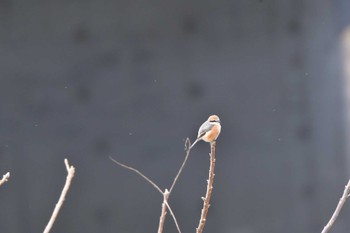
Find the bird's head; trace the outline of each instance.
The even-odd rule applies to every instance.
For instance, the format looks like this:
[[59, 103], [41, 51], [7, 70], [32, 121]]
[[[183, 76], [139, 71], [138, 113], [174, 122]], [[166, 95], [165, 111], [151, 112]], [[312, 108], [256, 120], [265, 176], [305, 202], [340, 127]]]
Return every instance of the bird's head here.
[[210, 117], [209, 115], [208, 122], [213, 122], [211, 123], [217, 122], [215, 123], [220, 123], [220, 118], [216, 115], [211, 115]]

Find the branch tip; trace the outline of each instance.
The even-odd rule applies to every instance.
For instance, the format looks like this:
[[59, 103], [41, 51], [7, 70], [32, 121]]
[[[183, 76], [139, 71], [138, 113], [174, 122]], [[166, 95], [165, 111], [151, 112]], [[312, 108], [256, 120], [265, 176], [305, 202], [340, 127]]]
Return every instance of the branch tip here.
[[62, 190], [61, 194], [57, 203], [55, 207], [51, 217], [47, 225], [44, 230], [44, 233], [49, 233], [55, 221], [62, 206], [65, 199], [65, 197], [70, 187], [71, 181], [74, 176], [75, 170], [76, 169], [72, 166], [69, 166], [68, 160], [66, 158], [64, 161], [67, 171], [68, 174], [67, 175], [65, 184]]
[[0, 181], [0, 186], [6, 182], [7, 182], [10, 177], [10, 172], [7, 172], [7, 173], [3, 175], [2, 179]]

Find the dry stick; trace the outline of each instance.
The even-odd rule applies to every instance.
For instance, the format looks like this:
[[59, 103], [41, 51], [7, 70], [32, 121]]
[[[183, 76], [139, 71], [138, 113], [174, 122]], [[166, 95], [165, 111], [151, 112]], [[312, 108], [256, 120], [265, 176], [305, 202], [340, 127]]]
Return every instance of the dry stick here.
[[176, 176], [175, 177], [173, 182], [171, 186], [169, 192], [169, 196], [172, 191], [182, 171], [184, 167], [184, 166], [186, 163], [189, 156], [189, 153], [191, 149], [190, 140], [187, 138], [185, 142], [185, 146], [186, 154], [185, 158]]
[[111, 157], [109, 157], [113, 162], [129, 170], [133, 171], [139, 175], [152, 185], [153, 187], [163, 195], [162, 211], [161, 213], [159, 226], [158, 231], [158, 233], [160, 233], [162, 232], [165, 219], [166, 211], [166, 206], [171, 214], [171, 215], [179, 232], [180, 233], [181, 233], [178, 223], [174, 214], [167, 201], [170, 193], [169, 192], [167, 189], [163, 192], [154, 182], [143, 174], [138, 170], [134, 168], [121, 163], [117, 161]]
[[210, 160], [209, 177], [207, 181], [207, 187], [206, 196], [204, 197], [202, 197], [203, 203], [203, 207], [201, 212], [201, 216], [198, 227], [197, 226], [196, 233], [202, 233], [204, 226], [206, 222], [206, 218], [210, 204], [210, 200], [213, 187], [214, 174], [215, 162], [215, 149], [216, 143], [215, 141], [210, 144], [211, 150], [210, 156]]
[[158, 233], [162, 233], [163, 231], [164, 222], [165, 222], [166, 211], [167, 205], [166, 207], [167, 200], [169, 196], [170, 193], [169, 192], [166, 188], [165, 191], [163, 194], [163, 200], [161, 214], [159, 222]]
[[331, 218], [325, 227], [323, 228], [322, 233], [326, 233], [330, 230], [337, 218], [342, 208], [350, 194], [350, 180], [349, 180], [343, 192], [343, 194], [339, 201], [339, 202]]
[[168, 199], [180, 175], [188, 158], [191, 147], [190, 140], [187, 138], [185, 142], [185, 146], [186, 154], [185, 158], [177, 174], [174, 179], [169, 191], [165, 189], [164, 193], [154, 182], [143, 174], [138, 170], [134, 168], [121, 163], [117, 161], [111, 157], [109, 157], [112, 161], [121, 166], [129, 170], [133, 171], [139, 175], [143, 178], [148, 182], [163, 195], [163, 200], [162, 207], [159, 224], [158, 231], [158, 233], [162, 233], [166, 214], [166, 209], [167, 207], [175, 223], [177, 229], [179, 233], [181, 233], [177, 220], [168, 202]]
[[10, 172], [8, 172], [4, 175], [3, 176], [3, 177], [0, 181], [0, 186], [4, 184], [6, 182], [7, 182], [10, 177]]
[[58, 201], [53, 212], [51, 217], [44, 231], [44, 233], [49, 233], [56, 219], [65, 199], [65, 197], [69, 189], [71, 182], [72, 178], [73, 178], [75, 173], [75, 169], [73, 166], [69, 166], [68, 160], [66, 158], [64, 161], [66, 167], [67, 173], [66, 182], [60, 196]]
[[133, 171], [139, 175], [147, 181], [156, 189], [162, 194], [163, 194], [163, 191], [150, 179], [143, 174], [138, 170], [132, 167], [126, 165], [122, 163], [121, 163], [114, 159], [110, 156], [109, 158], [115, 163], [118, 164], [118, 165], [130, 170]]
[[150, 179], [141, 172], [138, 170], [132, 167], [131, 167], [119, 162], [111, 157], [109, 157], [112, 161], [120, 166], [121, 166], [136, 173], [146, 180], [148, 182], [159, 192], [163, 195], [163, 199], [162, 208], [161, 212], [159, 225], [158, 229], [158, 233], [162, 233], [163, 228], [166, 214], [166, 207], [168, 208], [171, 215], [175, 223], [177, 229], [179, 233], [181, 233], [177, 220], [173, 212], [168, 203], [168, 198], [170, 194], [170, 193], [166, 188], [164, 192], [160, 189], [158, 185], [157, 185]]

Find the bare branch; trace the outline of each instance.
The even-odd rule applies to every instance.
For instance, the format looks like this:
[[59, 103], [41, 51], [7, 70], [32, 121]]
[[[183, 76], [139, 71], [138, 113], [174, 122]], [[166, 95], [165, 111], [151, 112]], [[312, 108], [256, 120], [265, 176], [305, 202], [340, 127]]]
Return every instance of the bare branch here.
[[216, 143], [215, 141], [211, 143], [210, 148], [211, 146], [210, 160], [209, 177], [207, 181], [207, 187], [206, 196], [204, 197], [202, 197], [203, 203], [203, 207], [201, 212], [201, 216], [198, 227], [197, 226], [196, 233], [202, 233], [204, 226], [206, 222], [206, 218], [210, 204], [210, 200], [212, 192], [213, 186], [214, 175], [215, 161], [215, 149]]
[[75, 169], [73, 166], [69, 166], [68, 160], [66, 158], [64, 161], [67, 171], [67, 175], [65, 184], [58, 201], [56, 205], [52, 215], [44, 231], [44, 233], [49, 233], [56, 219], [65, 199], [65, 197], [69, 189], [71, 182], [72, 178], [73, 178], [75, 173]]
[[152, 185], [156, 190], [162, 194], [163, 198], [162, 209], [161, 213], [159, 226], [158, 231], [160, 233], [162, 232], [165, 218], [166, 214], [166, 206], [171, 214], [171, 215], [179, 232], [180, 233], [181, 233], [177, 220], [167, 201], [170, 193], [166, 188], [164, 192], [154, 183], [154, 182], [139, 171], [138, 170], [134, 168], [121, 163], [117, 161], [111, 157], [109, 157], [113, 162], [129, 170], [133, 171], [139, 175]]
[[160, 187], [156, 185], [155, 182], [154, 182], [138, 170], [134, 168], [121, 163], [114, 159], [110, 156], [109, 158], [115, 163], [129, 170], [133, 171], [139, 175], [143, 178], [148, 182], [163, 195], [163, 191], [159, 188]]
[[167, 201], [166, 204], [166, 205], [169, 211], [172, 216], [177, 229], [179, 233], [181, 233], [181, 231], [179, 225], [175, 216], [169, 204], [168, 203]]
[[335, 222], [341, 210], [350, 194], [350, 180], [349, 180], [343, 192], [343, 194], [339, 201], [337, 206], [331, 218], [325, 227], [323, 228], [322, 233], [327, 233], [331, 228]]
[[173, 182], [169, 190], [169, 193], [171, 193], [181, 173], [186, 163], [189, 156], [190, 150], [191, 150], [191, 146], [189, 138], [187, 138], [185, 142], [185, 146], [186, 154], [185, 158], [176, 176], [175, 177]]
[[165, 219], [166, 215], [166, 209], [168, 209], [174, 221], [176, 226], [179, 233], [181, 233], [181, 231], [179, 225], [175, 216], [168, 202], [169, 195], [170, 195], [187, 161], [191, 147], [190, 140], [187, 138], [185, 142], [185, 146], [186, 154], [185, 158], [176, 176], [175, 177], [170, 189], [171, 190], [165, 189], [164, 193], [151, 179], [150, 179], [141, 172], [138, 170], [134, 168], [121, 163], [117, 161], [111, 157], [109, 157], [113, 162], [129, 170], [133, 171], [139, 175], [143, 178], [148, 182], [163, 195], [163, 200], [160, 218], [158, 230], [158, 233], [162, 233]]
[[4, 175], [3, 176], [3, 177], [0, 181], [0, 186], [4, 184], [6, 182], [7, 182], [10, 177], [10, 172], [8, 172]]
[[163, 232], [163, 228], [165, 220], [166, 212], [166, 205], [169, 195], [169, 193], [167, 189], [166, 189], [164, 193], [163, 194], [163, 200], [161, 214], [159, 223], [158, 232], [158, 233], [162, 233]]

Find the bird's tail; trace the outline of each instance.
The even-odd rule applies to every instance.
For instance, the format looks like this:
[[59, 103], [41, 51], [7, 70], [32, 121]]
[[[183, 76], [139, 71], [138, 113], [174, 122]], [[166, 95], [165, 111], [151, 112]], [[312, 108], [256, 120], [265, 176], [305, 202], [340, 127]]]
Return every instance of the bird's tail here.
[[200, 139], [198, 137], [190, 147], [189, 149], [193, 149], [192, 148]]

